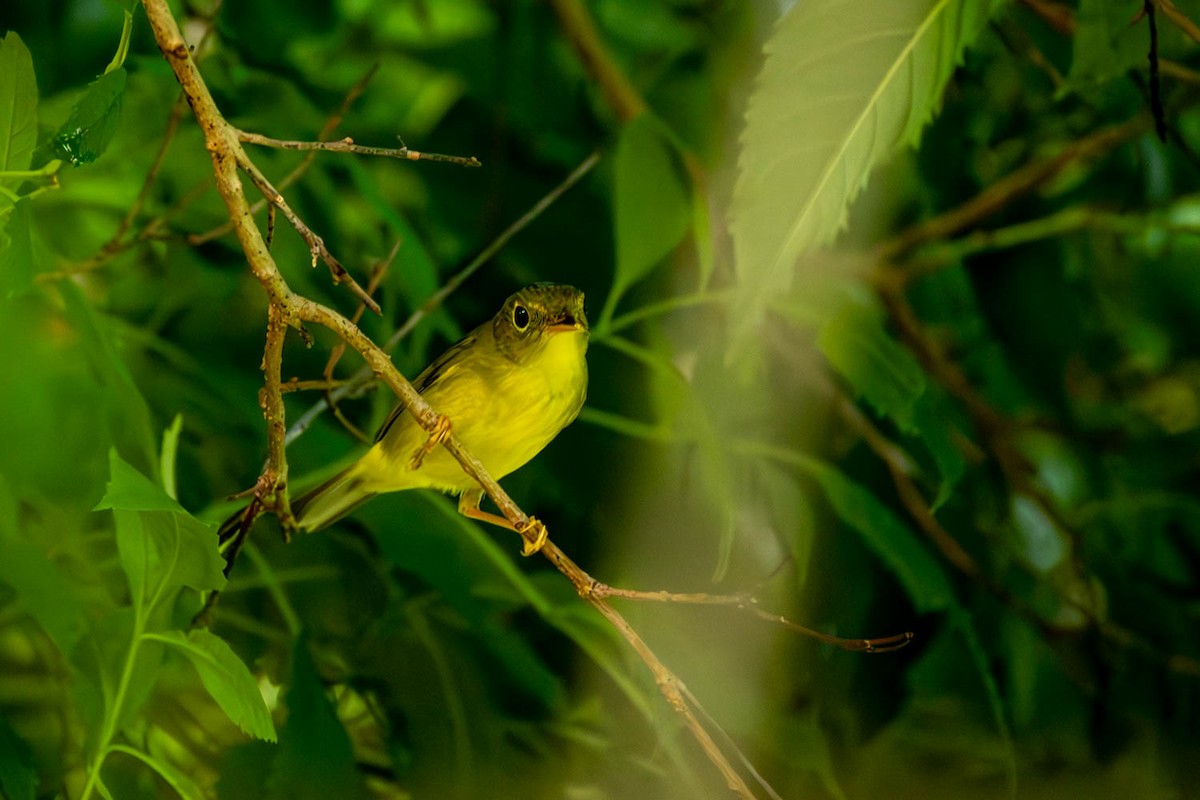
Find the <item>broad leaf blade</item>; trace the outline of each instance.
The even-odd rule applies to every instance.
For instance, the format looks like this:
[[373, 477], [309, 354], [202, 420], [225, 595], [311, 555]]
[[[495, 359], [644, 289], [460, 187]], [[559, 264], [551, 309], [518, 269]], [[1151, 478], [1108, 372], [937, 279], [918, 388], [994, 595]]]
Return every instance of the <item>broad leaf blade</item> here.
[[0, 42], [0, 171], [25, 170], [29, 169], [36, 141], [37, 125], [36, 117], [38, 100], [37, 87], [30, 53], [16, 32], [9, 32]]
[[616, 243], [616, 272], [613, 286], [602, 315], [602, 323], [610, 318], [622, 294], [649, 274], [653, 269], [682, 239], [692, 221], [694, 211], [689, 189], [679, 156], [667, 129], [651, 113], [643, 113], [629, 122], [622, 131], [616, 149], [614, 208]]
[[155, 634], [150, 637], [172, 647], [186, 656], [196, 669], [205, 688], [226, 714], [247, 734], [268, 741], [276, 741], [276, 733], [270, 713], [250, 671], [224, 640], [205, 629], [195, 628], [186, 635], [178, 631]]
[[758, 321], [769, 298], [790, 284], [793, 263], [802, 252], [830, 242], [845, 222], [848, 206], [864, 185], [871, 171], [903, 145], [915, 143], [934, 111], [959, 58], [985, 25], [994, 0], [917, 0], [913, 2], [862, 3], [857, 0], [808, 0], [796, 3], [782, 19], [766, 46], [767, 58], [749, 105], [731, 217], [736, 269], [747, 294], [734, 339], [743, 339]]

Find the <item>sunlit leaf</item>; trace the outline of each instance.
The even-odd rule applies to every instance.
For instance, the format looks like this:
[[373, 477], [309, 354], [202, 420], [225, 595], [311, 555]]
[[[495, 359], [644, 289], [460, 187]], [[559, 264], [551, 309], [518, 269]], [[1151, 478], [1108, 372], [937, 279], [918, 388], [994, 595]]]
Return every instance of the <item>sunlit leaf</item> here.
[[121, 110], [126, 81], [126, 73], [123, 67], [104, 74], [96, 79], [73, 109], [70, 115], [51, 140], [54, 155], [78, 167], [91, 163], [103, 154], [114, 137], [121, 118]]
[[616, 274], [601, 320], [609, 319], [624, 292], [641, 280], [681, 241], [693, 217], [693, 202], [680, 158], [668, 130], [648, 111], [628, 122], [622, 131], [616, 149], [614, 208], [616, 248]]
[[280, 734], [278, 750], [271, 767], [268, 797], [292, 800], [322, 800], [332, 797], [349, 799], [369, 797], [361, 775], [357, 768], [352, 745], [328, 698], [308, 651], [306, 640], [300, 636], [293, 649], [291, 677], [284, 698], [288, 713], [287, 723]]
[[165, 492], [172, 500], [177, 499], [176, 474], [176, 458], [183, 421], [182, 415], [176, 415], [170, 426], [164, 430], [162, 441], [160, 464], [161, 480]]
[[195, 667], [205, 688], [230, 719], [249, 735], [268, 741], [276, 741], [275, 728], [268, 709], [252, 674], [224, 640], [204, 628], [194, 628], [186, 634], [179, 631], [171, 631], [152, 635], [153, 639], [163, 642], [184, 655]]
[[29, 169], [36, 141], [38, 94], [36, 80], [30, 53], [17, 33], [10, 31], [0, 41], [0, 172], [25, 170]]
[[738, 315], [736, 337], [741, 341], [758, 322], [769, 299], [790, 284], [795, 259], [810, 248], [831, 242], [846, 220], [847, 209], [875, 168], [902, 146], [914, 144], [940, 102], [945, 87], [962, 54], [985, 25], [994, 0], [920, 0], [916, 2], [863, 3], [852, 0], [815, 0], [795, 3], [778, 24], [766, 46], [767, 57], [748, 108], [731, 217], [735, 264], [746, 299]]
[[186, 513], [180, 505], [165, 493], [163, 489], [125, 461], [114, 448], [110, 452], [110, 476], [105, 494], [93, 510], [116, 509], [131, 511], [166, 511], [176, 513]]

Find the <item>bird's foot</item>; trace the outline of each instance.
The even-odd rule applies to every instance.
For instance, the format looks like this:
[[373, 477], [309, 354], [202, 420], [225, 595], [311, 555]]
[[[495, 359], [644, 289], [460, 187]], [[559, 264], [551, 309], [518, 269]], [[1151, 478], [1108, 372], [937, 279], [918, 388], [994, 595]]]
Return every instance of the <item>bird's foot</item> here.
[[446, 415], [438, 414], [434, 429], [430, 433], [429, 437], [425, 443], [415, 451], [410, 460], [409, 467], [414, 471], [420, 468], [425, 458], [439, 445], [446, 441], [452, 430], [451, 421]]

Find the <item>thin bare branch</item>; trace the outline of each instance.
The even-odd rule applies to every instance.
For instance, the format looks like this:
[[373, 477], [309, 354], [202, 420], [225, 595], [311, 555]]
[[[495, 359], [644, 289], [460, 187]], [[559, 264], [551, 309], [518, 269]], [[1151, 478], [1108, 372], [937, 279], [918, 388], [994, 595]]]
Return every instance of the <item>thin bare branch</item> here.
[[255, 133], [238, 130], [237, 134], [240, 140], [245, 143], [297, 151], [321, 151], [349, 153], [416, 161], [420, 160], [454, 164], [466, 167], [481, 167], [482, 163], [474, 155], [466, 157], [416, 151], [404, 146], [397, 148], [385, 148], [357, 145], [350, 136], [334, 141], [309, 141], [281, 140]]
[[683, 593], [664, 591], [646, 591], [621, 588], [598, 582], [589, 589], [589, 593], [604, 599], [617, 598], [651, 602], [698, 605], [713, 605], [730, 607], [750, 614], [760, 619], [781, 625], [789, 630], [845, 650], [872, 653], [888, 652], [905, 646], [911, 642], [914, 636], [912, 631], [884, 637], [853, 639], [833, 636], [798, 624], [781, 615], [769, 612], [759, 607], [757, 598], [748, 593], [729, 594]]

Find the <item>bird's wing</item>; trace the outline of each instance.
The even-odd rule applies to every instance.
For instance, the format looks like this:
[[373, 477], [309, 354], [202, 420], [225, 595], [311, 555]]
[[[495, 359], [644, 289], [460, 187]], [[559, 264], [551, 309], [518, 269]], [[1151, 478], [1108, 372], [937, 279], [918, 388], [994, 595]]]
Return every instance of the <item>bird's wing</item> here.
[[[412, 383], [418, 393], [422, 395], [440, 379], [445, 378], [452, 370], [451, 365], [463, 352], [473, 346], [477, 338], [476, 334], [472, 333], [450, 347], [424, 369]], [[377, 443], [381, 441], [396, 422], [406, 412], [406, 405], [402, 400], [393, 410], [380, 428], [374, 440]]]

